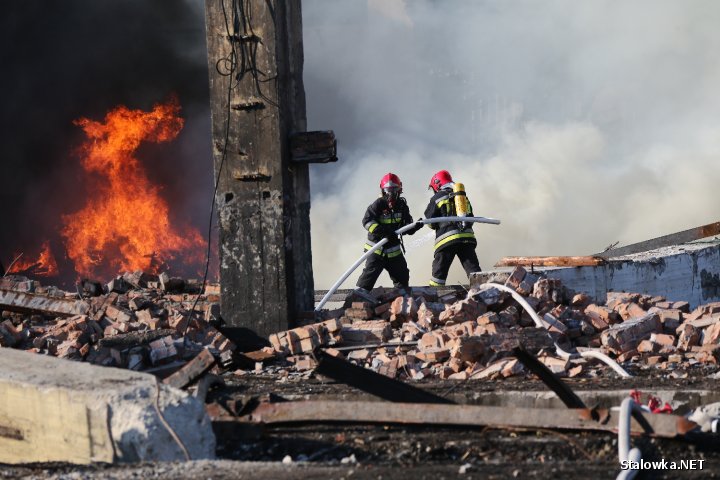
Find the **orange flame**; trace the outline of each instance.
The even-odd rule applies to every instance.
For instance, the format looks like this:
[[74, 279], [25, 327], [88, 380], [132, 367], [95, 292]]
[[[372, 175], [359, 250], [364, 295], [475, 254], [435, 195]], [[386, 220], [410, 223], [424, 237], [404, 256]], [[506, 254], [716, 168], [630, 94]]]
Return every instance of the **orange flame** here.
[[173, 140], [182, 129], [184, 121], [179, 115], [180, 108], [176, 100], [163, 104], [157, 104], [149, 113], [120, 106], [109, 112], [103, 122], [82, 118], [76, 122], [85, 132], [87, 139], [81, 147], [82, 165], [86, 172], [98, 174], [93, 176], [89, 175], [90, 195], [83, 210], [63, 216], [64, 227], [61, 232], [65, 240], [69, 258], [73, 260], [77, 273], [95, 278], [130, 271], [140, 270], [157, 273], [164, 263], [182, 255], [185, 263], [196, 264], [203, 260], [203, 238], [195, 228], [185, 227], [180, 231], [170, 224], [168, 204], [159, 194], [159, 188], [151, 184], [141, 164], [134, 155], [141, 142], [165, 142]]
[[45, 241], [42, 245], [42, 249], [36, 260], [22, 256], [11, 266], [7, 272], [8, 274], [15, 273], [27, 273], [35, 275], [48, 277], [57, 275], [59, 272], [57, 263], [50, 249], [49, 241]]

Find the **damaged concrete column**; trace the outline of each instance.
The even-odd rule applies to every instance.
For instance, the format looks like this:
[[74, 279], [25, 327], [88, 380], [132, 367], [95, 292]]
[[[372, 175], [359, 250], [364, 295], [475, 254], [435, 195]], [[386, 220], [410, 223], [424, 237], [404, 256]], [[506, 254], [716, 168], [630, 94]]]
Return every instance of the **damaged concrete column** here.
[[308, 164], [292, 162], [289, 135], [306, 130], [305, 103], [302, 75], [303, 58], [300, 1], [235, 2], [230, 0], [206, 0], [206, 23], [210, 80], [215, 174], [220, 171], [217, 195], [220, 229], [220, 268], [222, 316], [232, 326], [250, 328], [263, 336], [292, 326], [296, 312], [312, 310], [314, 290], [310, 244], [310, 200]]
[[201, 402], [177, 389], [159, 384], [153, 375], [114, 368], [102, 367], [0, 347], [0, 463], [13, 464], [40, 462], [66, 462], [76, 464], [153, 461], [186, 461], [186, 452], [190, 459], [210, 459], [215, 457], [215, 439], [210, 421]]

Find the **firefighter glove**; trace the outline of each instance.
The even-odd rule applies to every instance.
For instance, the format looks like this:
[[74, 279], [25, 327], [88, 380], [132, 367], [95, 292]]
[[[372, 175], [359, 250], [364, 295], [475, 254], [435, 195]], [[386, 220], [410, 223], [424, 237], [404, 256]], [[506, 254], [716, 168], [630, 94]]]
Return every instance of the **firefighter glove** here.
[[423, 219], [419, 219], [415, 222], [415, 226], [407, 231], [406, 234], [408, 235], [412, 235], [421, 229], [424, 225], [421, 220]]
[[392, 240], [397, 238], [397, 236], [393, 227], [389, 225], [382, 225], [378, 228], [378, 232], [379, 236]]

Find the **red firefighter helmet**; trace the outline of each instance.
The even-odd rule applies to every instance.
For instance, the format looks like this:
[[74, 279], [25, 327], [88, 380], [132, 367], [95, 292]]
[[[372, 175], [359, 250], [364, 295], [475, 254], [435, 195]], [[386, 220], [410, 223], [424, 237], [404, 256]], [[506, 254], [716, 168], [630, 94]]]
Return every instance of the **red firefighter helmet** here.
[[388, 173], [384, 175], [380, 181], [380, 188], [382, 193], [386, 198], [394, 200], [397, 199], [402, 192], [402, 183], [398, 176], [392, 173]]
[[433, 175], [430, 181], [428, 188], [436, 192], [443, 186], [449, 183], [453, 182], [452, 178], [450, 174], [447, 170], [440, 170]]

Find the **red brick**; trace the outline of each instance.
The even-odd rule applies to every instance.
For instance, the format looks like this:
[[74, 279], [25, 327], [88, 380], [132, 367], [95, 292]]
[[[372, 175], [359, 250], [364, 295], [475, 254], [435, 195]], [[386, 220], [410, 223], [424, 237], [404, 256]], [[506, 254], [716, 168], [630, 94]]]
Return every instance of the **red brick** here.
[[643, 317], [647, 312], [635, 302], [628, 303], [622, 303], [618, 305], [615, 309], [623, 320], [626, 321], [631, 319]]
[[526, 276], [527, 272], [522, 266], [517, 266], [512, 272], [507, 280], [506, 279], [505, 285], [511, 288], [516, 289], [518, 288]]
[[494, 323], [498, 323], [500, 319], [497, 313], [493, 312], [487, 312], [482, 315], [478, 316], [476, 321], [478, 325], [486, 325]]
[[446, 343], [450, 338], [447, 334], [441, 331], [432, 331], [424, 334], [421, 338], [418, 344], [418, 349], [422, 351], [430, 350], [444, 347]]
[[634, 349], [630, 349], [617, 357], [617, 361], [620, 363], [624, 363], [630, 360], [638, 355], [638, 351]]
[[467, 372], [464, 371], [460, 372], [454, 373], [448, 376], [447, 379], [452, 380], [466, 380], [469, 376]]
[[706, 328], [703, 332], [703, 338], [702, 343], [703, 345], [716, 344], [720, 343], [720, 322], [717, 322], [712, 325]]
[[457, 302], [450, 306], [438, 316], [438, 322], [444, 324], [450, 321], [455, 323], [459, 323], [477, 319], [478, 316], [484, 313], [486, 309], [484, 304], [481, 304], [471, 298], [470, 298]]
[[660, 363], [663, 359], [663, 357], [658, 355], [652, 355], [654, 356], [649, 356], [645, 362], [649, 365], [656, 365]]
[[637, 346], [636, 350], [640, 353], [657, 353], [660, 347], [658, 344], [653, 342], [649, 340], [642, 340]]
[[584, 311], [585, 315], [589, 318], [591, 323], [596, 330], [601, 331], [606, 329], [610, 325], [618, 322], [619, 321], [617, 313], [606, 307], [599, 306], [592, 304], [586, 307]]
[[662, 329], [659, 317], [656, 313], [651, 313], [640, 318], [628, 320], [622, 323], [614, 325], [602, 332], [601, 337], [602, 343], [609, 348], [617, 353], [621, 353], [635, 348], [639, 342], [650, 337], [651, 333], [659, 333]]
[[678, 336], [677, 345], [680, 350], [687, 351], [692, 347], [698, 345], [700, 337], [700, 331], [696, 328], [689, 324], [684, 324], [679, 326], [676, 332]]
[[583, 293], [578, 294], [574, 295], [571, 301], [571, 306], [578, 308], [583, 309], [587, 306], [592, 303], [592, 299], [587, 294]]
[[352, 319], [366, 320], [370, 319], [374, 317], [374, 313], [373, 309], [369, 308], [350, 308], [345, 310], [345, 315]]
[[308, 355], [302, 355], [295, 357], [295, 370], [302, 371], [314, 369], [317, 365], [317, 364], [313, 357]]
[[416, 353], [415, 356], [418, 360], [430, 363], [440, 362], [445, 360], [449, 358], [450, 354], [450, 350], [443, 348], [432, 348]]
[[460, 337], [448, 343], [450, 347], [451, 345], [450, 356], [465, 362], [470, 362], [478, 360], [485, 353], [485, 344], [482, 337], [474, 336], [466, 336], [464, 337]]
[[656, 333], [651, 334], [649, 341], [656, 343], [662, 346], [673, 346], [675, 343], [675, 337], [672, 335]]

